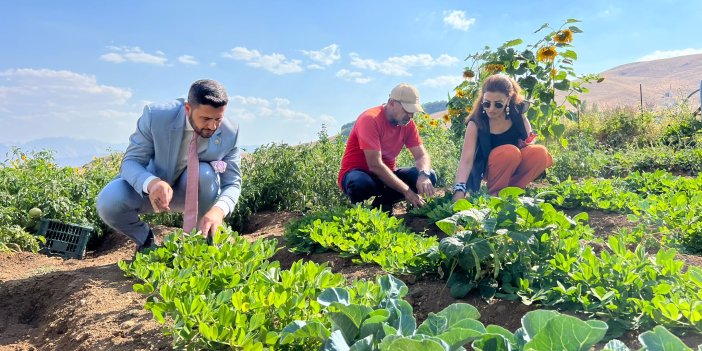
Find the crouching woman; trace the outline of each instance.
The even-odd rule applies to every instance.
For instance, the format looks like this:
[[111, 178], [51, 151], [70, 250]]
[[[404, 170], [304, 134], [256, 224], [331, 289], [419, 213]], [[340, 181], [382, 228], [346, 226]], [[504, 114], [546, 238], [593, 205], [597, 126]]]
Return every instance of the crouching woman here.
[[515, 80], [503, 74], [497, 74], [487, 77], [482, 85], [480, 94], [466, 123], [465, 136], [453, 191], [454, 201], [466, 196], [467, 192], [473, 192], [479, 190], [482, 179], [486, 181], [489, 193], [494, 196], [502, 189], [509, 186], [524, 188], [553, 164], [552, 158], [545, 146], [533, 144], [535, 136], [526, 115], [528, 104], [521, 95], [521, 89]]

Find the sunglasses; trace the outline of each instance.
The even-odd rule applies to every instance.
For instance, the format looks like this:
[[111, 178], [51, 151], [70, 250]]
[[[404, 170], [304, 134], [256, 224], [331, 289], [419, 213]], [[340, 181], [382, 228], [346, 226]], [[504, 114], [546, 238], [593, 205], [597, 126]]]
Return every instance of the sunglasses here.
[[[489, 109], [491, 106], [492, 105], [490, 101], [483, 101], [481, 104], [481, 106], [485, 109]], [[502, 109], [505, 105], [503, 102], [497, 101], [494, 103], [495, 108], [500, 109]]]

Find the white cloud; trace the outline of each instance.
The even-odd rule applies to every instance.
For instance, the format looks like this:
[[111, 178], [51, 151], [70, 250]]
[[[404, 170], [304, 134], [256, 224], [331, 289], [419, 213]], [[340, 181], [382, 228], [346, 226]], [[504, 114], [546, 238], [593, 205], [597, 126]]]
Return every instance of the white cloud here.
[[183, 55], [178, 57], [178, 61], [185, 64], [194, 65], [198, 65], [199, 63], [193, 56], [189, 55]]
[[350, 53], [351, 65], [358, 68], [365, 69], [373, 71], [377, 71], [383, 74], [393, 76], [411, 76], [409, 70], [416, 67], [425, 68], [436, 66], [450, 66], [460, 61], [458, 58], [443, 54], [435, 59], [429, 54], [421, 54], [390, 57], [381, 62], [370, 59], [361, 58], [357, 53]]
[[443, 19], [444, 23], [457, 30], [467, 31], [471, 25], [472, 25], [476, 22], [476, 18], [466, 18], [466, 14], [465, 11], [454, 10], [452, 11], [445, 11]]
[[115, 53], [109, 53], [101, 56], [100, 59], [105, 61], [117, 63], [121, 63], [125, 61], [126, 61], [126, 59], [120, 55]]
[[100, 56], [100, 60], [116, 63], [121, 63], [127, 61], [138, 63], [143, 63], [164, 66], [168, 60], [162, 51], [156, 51], [155, 54], [151, 54], [144, 52], [140, 47], [128, 47], [124, 46], [120, 47], [110, 46], [106, 48], [112, 52], [107, 53]]
[[325, 47], [318, 51], [311, 51], [301, 50], [304, 54], [314, 61], [322, 65], [326, 66], [330, 65], [341, 58], [339, 47], [337, 44], [332, 44]]
[[691, 48], [685, 48], [687, 49], [675, 50], [669, 50], [667, 51], [657, 50], [640, 58], [635, 61], [648, 61], [669, 58], [688, 55], [701, 54], [702, 52], [702, 48], [697, 49]]
[[460, 84], [463, 80], [463, 76], [453, 76], [445, 75], [443, 76], [439, 76], [434, 78], [426, 79], [423, 83], [424, 85], [435, 88], [440, 87], [454, 87]]
[[317, 64], [311, 64], [306, 66], [308, 69], [323, 70], [325, 69], [325, 67]]
[[338, 123], [338, 121], [334, 116], [325, 114], [322, 114], [319, 118], [320, 121], [326, 125], [333, 125]]
[[613, 17], [619, 15], [621, 12], [621, 8], [611, 5], [610, 5], [605, 9], [601, 10], [597, 12], [596, 17], [599, 18], [604, 18]]
[[289, 60], [282, 54], [277, 53], [269, 54], [262, 54], [257, 50], [252, 50], [242, 47], [236, 47], [222, 54], [223, 57], [241, 61], [247, 61], [249, 66], [258, 68], [262, 68], [272, 73], [280, 75], [294, 73], [303, 71], [300, 60]]
[[[323, 114], [318, 117], [314, 117], [308, 113], [296, 110], [291, 107], [292, 104], [290, 100], [286, 98], [277, 97], [269, 99], [258, 97], [236, 95], [231, 97], [228, 109], [228, 113], [235, 119], [245, 120], [250, 123], [261, 123], [280, 122], [299, 126], [301, 123], [307, 132], [310, 127], [324, 123], [328, 125], [337, 123], [335, 118], [329, 115]], [[260, 127], [256, 129], [266, 129]]]
[[363, 76], [363, 74], [359, 72], [351, 71], [346, 69], [342, 69], [336, 72], [336, 76], [344, 80], [349, 81], [355, 82], [361, 84], [365, 84], [373, 80], [373, 78]]
[[0, 117], [3, 127], [0, 131], [0, 141], [25, 142], [38, 138], [66, 136], [78, 138], [99, 139], [111, 142], [125, 142], [132, 131], [141, 107], [128, 103], [132, 96], [131, 90], [97, 83], [97, 77], [64, 70], [36, 69], [11, 69], [0, 72], [0, 104], [5, 112]]

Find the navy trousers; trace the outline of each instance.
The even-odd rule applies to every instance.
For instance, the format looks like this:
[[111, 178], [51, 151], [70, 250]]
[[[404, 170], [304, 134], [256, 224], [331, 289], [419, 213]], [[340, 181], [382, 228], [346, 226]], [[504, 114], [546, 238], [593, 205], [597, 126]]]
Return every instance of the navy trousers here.
[[[357, 169], [355, 169], [346, 173], [342, 179], [343, 192], [347, 195], [352, 203], [358, 203], [375, 196], [372, 206], [387, 211], [391, 210], [393, 204], [405, 198], [404, 195], [387, 186], [376, 176], [372, 173]], [[419, 171], [414, 167], [405, 167], [394, 170], [394, 174], [416, 192], [416, 183], [419, 176]], [[434, 186], [436, 183], [436, 175], [432, 169], [430, 179]]]

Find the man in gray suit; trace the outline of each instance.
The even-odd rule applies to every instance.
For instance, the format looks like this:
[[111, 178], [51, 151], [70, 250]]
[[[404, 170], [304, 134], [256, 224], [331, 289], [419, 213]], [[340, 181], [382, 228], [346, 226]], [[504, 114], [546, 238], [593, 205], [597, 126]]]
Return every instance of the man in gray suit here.
[[138, 251], [154, 246], [153, 234], [147, 224], [140, 220], [139, 214], [155, 212], [180, 211], [184, 209], [187, 178], [188, 149], [193, 133], [197, 133], [197, 153], [199, 161], [198, 211], [197, 226], [205, 236], [212, 235], [223, 222], [223, 218], [233, 211], [240, 195], [242, 179], [240, 167], [240, 154], [238, 146], [238, 125], [224, 118], [228, 98], [224, 86], [213, 80], [198, 80], [191, 85], [187, 100], [177, 99], [168, 103], [147, 105], [137, 123], [137, 128], [130, 138], [130, 142], [123, 159], [118, 177], [109, 183], [98, 195], [96, 204], [99, 215], [109, 226], [131, 238], [137, 245]]

